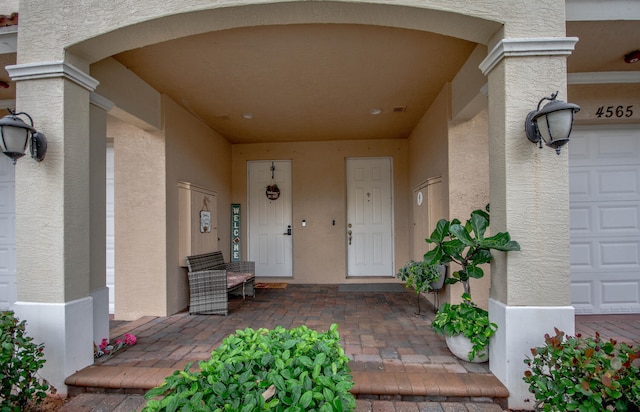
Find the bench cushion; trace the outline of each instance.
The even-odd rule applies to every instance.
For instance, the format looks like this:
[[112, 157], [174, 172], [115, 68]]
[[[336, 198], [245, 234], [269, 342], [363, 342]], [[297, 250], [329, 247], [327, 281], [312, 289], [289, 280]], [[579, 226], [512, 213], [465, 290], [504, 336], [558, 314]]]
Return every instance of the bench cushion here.
[[245, 273], [231, 272], [227, 271], [227, 289], [230, 289], [245, 283], [250, 280], [255, 278], [254, 274], [249, 273]]

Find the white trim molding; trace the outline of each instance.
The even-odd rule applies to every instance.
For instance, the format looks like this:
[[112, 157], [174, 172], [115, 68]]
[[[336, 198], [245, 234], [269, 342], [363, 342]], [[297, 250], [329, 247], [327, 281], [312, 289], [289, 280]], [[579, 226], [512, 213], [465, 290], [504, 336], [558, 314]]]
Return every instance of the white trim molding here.
[[531, 348], [542, 346], [544, 342], [544, 334], [554, 334], [555, 327], [569, 335], [575, 335], [575, 311], [573, 306], [510, 306], [491, 298], [489, 298], [489, 313], [490, 321], [499, 325], [495, 335], [491, 338], [489, 359], [491, 372], [506, 386], [509, 392], [508, 404], [509, 410], [529, 410], [533, 405], [532, 395], [528, 390], [528, 386], [522, 379], [527, 368], [524, 362], [527, 356], [531, 356]]
[[479, 68], [485, 76], [505, 57], [544, 56], [570, 55], [573, 51], [578, 40], [578, 37], [550, 37], [548, 38], [523, 38], [503, 39], [490, 51], [485, 59], [480, 63]]
[[110, 100], [99, 94], [95, 92], [91, 92], [90, 95], [90, 103], [103, 110], [107, 112], [111, 111], [114, 107], [114, 103]]
[[15, 312], [18, 319], [27, 321], [26, 329], [28, 334], [35, 342], [44, 343], [45, 347], [44, 351], [46, 362], [40, 373], [47, 381], [57, 389], [57, 394], [63, 397], [67, 395], [67, 388], [64, 382], [67, 377], [80, 370], [93, 364], [93, 301], [92, 296], [64, 303], [48, 303], [19, 301], [15, 303]]
[[72, 81], [77, 84], [92, 92], [97, 88], [100, 82], [69, 63], [61, 61], [44, 62], [21, 64], [6, 66], [6, 69], [13, 81], [31, 80], [38, 79], [62, 77]]
[[568, 84], [627, 84], [640, 83], [640, 72], [636, 71], [619, 71], [617, 72], [594, 72], [572, 73], [568, 73]]

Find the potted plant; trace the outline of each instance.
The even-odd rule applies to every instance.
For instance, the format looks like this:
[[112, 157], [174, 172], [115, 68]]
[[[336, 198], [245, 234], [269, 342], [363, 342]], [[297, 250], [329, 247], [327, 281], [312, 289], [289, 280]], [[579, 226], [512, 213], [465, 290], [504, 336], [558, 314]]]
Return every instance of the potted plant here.
[[417, 262], [411, 261], [398, 270], [397, 277], [405, 282], [406, 287], [414, 290], [417, 295], [418, 314], [421, 314], [420, 301], [420, 293], [432, 290], [436, 290], [442, 287], [441, 281], [444, 281], [444, 276], [446, 268], [444, 265], [438, 265], [429, 263], [425, 261]]
[[486, 237], [486, 231], [490, 224], [489, 205], [483, 210], [474, 210], [464, 225], [457, 218], [450, 221], [442, 219], [438, 222], [436, 228], [426, 242], [433, 244], [434, 248], [425, 254], [424, 261], [433, 264], [443, 264], [456, 263], [461, 267], [444, 281], [448, 284], [462, 283], [464, 291], [462, 303], [452, 305], [448, 303], [442, 305], [431, 325], [435, 331], [448, 337], [447, 342], [451, 350], [450, 342], [461, 340], [469, 341], [468, 357], [462, 356], [462, 359], [479, 362], [488, 361], [487, 347], [491, 336], [495, 333], [497, 326], [489, 321], [488, 312], [478, 306], [472, 301], [469, 281], [472, 277], [478, 279], [484, 277], [484, 272], [480, 265], [492, 262], [492, 250], [508, 252], [521, 250], [517, 241], [512, 241], [508, 232], [502, 232]]

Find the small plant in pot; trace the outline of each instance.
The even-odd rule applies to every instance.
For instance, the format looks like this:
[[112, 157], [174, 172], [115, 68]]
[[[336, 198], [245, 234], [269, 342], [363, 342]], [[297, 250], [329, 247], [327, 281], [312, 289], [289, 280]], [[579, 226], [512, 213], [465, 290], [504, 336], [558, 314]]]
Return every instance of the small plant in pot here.
[[442, 265], [431, 264], [425, 261], [416, 262], [411, 259], [404, 267], [400, 268], [397, 274], [398, 278], [405, 282], [406, 287], [414, 290], [417, 295], [417, 302], [418, 310], [417, 314], [421, 314], [420, 301], [421, 293], [434, 289], [434, 284], [438, 283], [445, 274], [446, 267]]
[[[448, 284], [462, 283], [464, 290], [462, 303], [452, 305], [448, 303], [442, 305], [431, 325], [436, 332], [449, 337], [462, 335], [470, 339], [472, 346], [468, 353], [468, 359], [462, 358], [471, 361], [480, 362], [488, 360], [487, 348], [490, 338], [498, 328], [496, 324], [489, 322], [488, 311], [478, 307], [472, 300], [469, 281], [473, 278], [478, 279], [484, 277], [484, 270], [479, 266], [492, 261], [492, 250], [507, 252], [521, 250], [517, 241], [512, 241], [508, 232], [501, 232], [494, 235], [485, 237], [486, 231], [490, 224], [489, 206], [484, 210], [474, 210], [464, 225], [457, 218], [450, 221], [442, 219], [438, 222], [436, 228], [426, 242], [433, 244], [434, 248], [425, 254], [424, 261], [433, 264], [442, 264], [457, 263], [461, 268], [444, 281]], [[447, 339], [449, 347], [451, 339]]]

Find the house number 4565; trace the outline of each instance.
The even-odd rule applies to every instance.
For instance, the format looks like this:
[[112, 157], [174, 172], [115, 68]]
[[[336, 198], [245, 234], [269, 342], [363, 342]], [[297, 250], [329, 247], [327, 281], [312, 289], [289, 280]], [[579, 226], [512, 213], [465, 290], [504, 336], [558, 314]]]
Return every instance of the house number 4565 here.
[[618, 106], [609, 106], [605, 108], [605, 106], [601, 106], [597, 108], [596, 115], [598, 118], [603, 117], [608, 118], [615, 117], [620, 118], [625, 117], [629, 117], [633, 116], [633, 105], [625, 106], [620, 105]]

